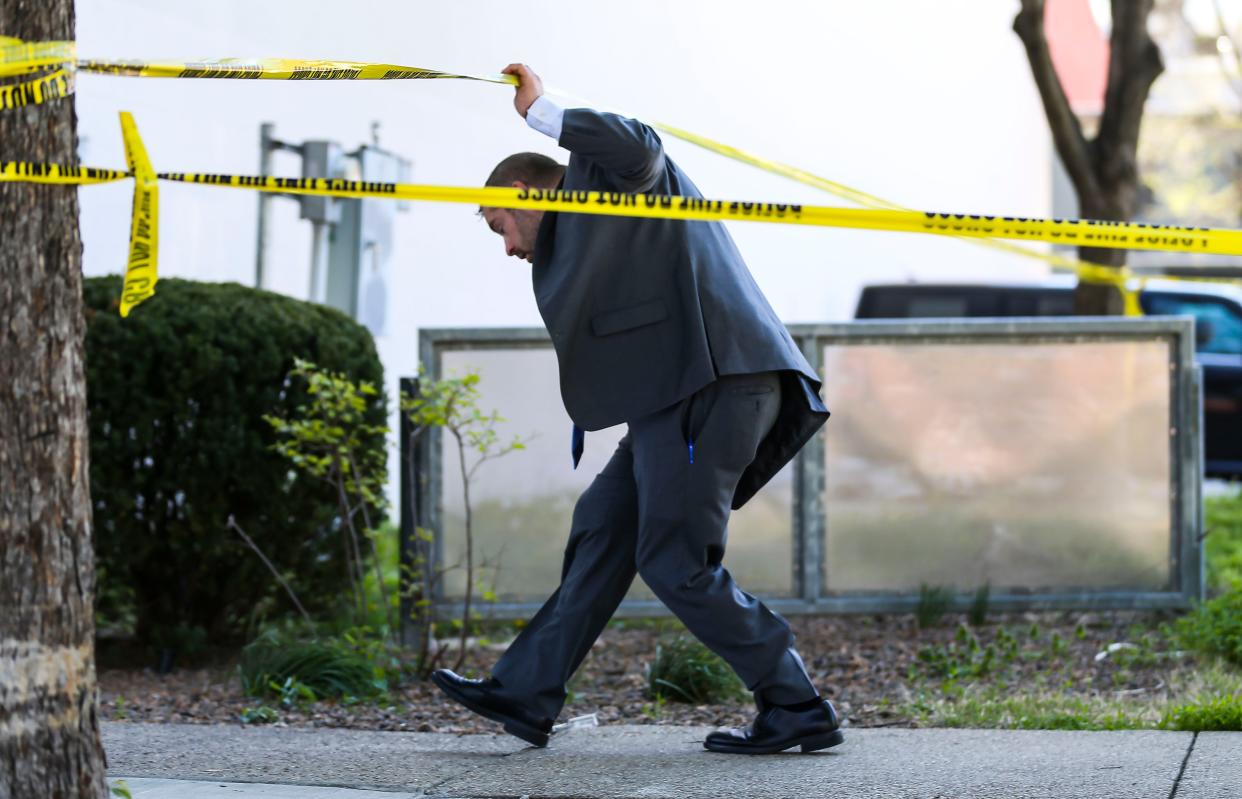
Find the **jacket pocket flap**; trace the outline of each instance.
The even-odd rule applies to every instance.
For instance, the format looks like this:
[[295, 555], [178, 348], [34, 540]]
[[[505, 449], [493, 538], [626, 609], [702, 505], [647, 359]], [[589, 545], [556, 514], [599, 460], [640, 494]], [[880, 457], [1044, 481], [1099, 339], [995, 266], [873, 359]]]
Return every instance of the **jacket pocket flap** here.
[[657, 299], [645, 303], [595, 315], [591, 321], [591, 329], [596, 336], [605, 336], [662, 321], [669, 316], [663, 300]]

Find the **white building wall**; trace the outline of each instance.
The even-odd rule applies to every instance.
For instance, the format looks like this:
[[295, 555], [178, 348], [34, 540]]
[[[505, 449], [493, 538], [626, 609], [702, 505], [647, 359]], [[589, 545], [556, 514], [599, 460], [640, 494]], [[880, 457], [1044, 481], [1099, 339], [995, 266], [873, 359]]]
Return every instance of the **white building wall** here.
[[[293, 57], [379, 61], [477, 73], [495, 72], [511, 61], [526, 61], [557, 88], [704, 134], [913, 207], [932, 210], [1043, 216], [1051, 211], [1050, 150], [1047, 128], [1021, 47], [1010, 26], [1018, 3], [991, 0], [750, 2], [629, 0], [625, 3], [464, 1], [449, 3], [214, 0], [207, 4], [144, 0], [78, 0], [78, 42], [83, 58]], [[413, 182], [478, 186], [500, 157], [529, 148], [565, 158], [552, 141], [527, 128], [513, 111], [509, 87], [459, 81], [335, 82], [143, 80], [82, 74], [77, 97], [84, 163], [120, 167], [124, 160], [116, 112], [133, 111], [157, 170], [255, 174], [258, 166], [258, 125], [270, 120], [283, 139], [333, 138], [349, 149], [369, 141], [372, 120], [380, 122], [381, 146], [414, 160]], [[731, 223], [731, 231], [776, 310], [790, 323], [849, 318], [861, 284], [878, 281], [1015, 278], [1045, 273], [1044, 264], [954, 240], [914, 235]], [[417, 370], [416, 330], [425, 326], [539, 325], [526, 263], [504, 256], [500, 240], [464, 205], [416, 204], [399, 219], [389, 311], [390, 333], [378, 342], [390, 383]], [[165, 184], [161, 185], [161, 275], [252, 283], [255, 254], [256, 194], [237, 190]], [[667, 149], [709, 197], [844, 205], [836, 198], [672, 140]], [[83, 188], [81, 217], [87, 275], [122, 271], [125, 261], [131, 186]], [[307, 295], [311, 232], [292, 201], [275, 200], [269, 236], [270, 288], [301, 298]], [[297, 175], [297, 158], [277, 155], [276, 174]]]

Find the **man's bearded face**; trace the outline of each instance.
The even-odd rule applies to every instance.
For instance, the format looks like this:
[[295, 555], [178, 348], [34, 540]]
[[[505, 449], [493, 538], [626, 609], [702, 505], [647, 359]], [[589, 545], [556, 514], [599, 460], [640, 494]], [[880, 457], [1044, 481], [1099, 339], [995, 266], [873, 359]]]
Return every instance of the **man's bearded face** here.
[[503, 237], [506, 255], [517, 257], [532, 263], [537, 234], [544, 212], [514, 209], [486, 208], [481, 212], [491, 231]]

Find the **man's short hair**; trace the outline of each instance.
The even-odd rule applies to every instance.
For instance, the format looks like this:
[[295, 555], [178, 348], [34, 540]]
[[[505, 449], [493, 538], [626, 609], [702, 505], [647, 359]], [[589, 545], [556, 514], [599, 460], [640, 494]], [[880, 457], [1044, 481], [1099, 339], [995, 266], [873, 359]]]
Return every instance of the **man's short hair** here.
[[535, 152], [522, 152], [510, 156], [502, 160], [493, 170], [487, 179], [485, 187], [510, 187], [516, 180], [527, 184], [546, 187], [554, 184], [559, 177], [563, 166], [550, 157]]

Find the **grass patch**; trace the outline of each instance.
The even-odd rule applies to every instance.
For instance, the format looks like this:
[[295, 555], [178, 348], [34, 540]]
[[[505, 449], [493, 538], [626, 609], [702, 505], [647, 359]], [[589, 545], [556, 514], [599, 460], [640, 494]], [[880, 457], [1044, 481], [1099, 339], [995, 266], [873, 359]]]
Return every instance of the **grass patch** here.
[[923, 726], [1008, 729], [1097, 730], [1125, 730], [1157, 727], [1162, 719], [1161, 710], [1141, 701], [1098, 697], [1074, 697], [1055, 692], [1014, 693], [999, 686], [989, 686], [980, 690], [966, 690], [957, 695], [943, 696], [931, 699], [921, 698], [912, 704], [913, 716]]
[[1207, 498], [1205, 502], [1205, 523], [1207, 534], [1205, 539], [1208, 587], [1213, 591], [1222, 592], [1231, 589], [1242, 592], [1242, 491], [1231, 496]]
[[648, 668], [648, 693], [653, 700], [682, 702], [696, 705], [721, 703], [740, 698], [745, 694], [745, 687], [729, 666], [719, 657], [698, 641], [684, 636], [678, 636], [666, 640], [657, 646], [655, 658]]
[[1165, 715], [1161, 726], [1165, 728], [1193, 731], [1242, 731], [1242, 671], [1221, 659], [1213, 659], [1179, 670], [1170, 678], [1170, 698], [1165, 707]]
[[1165, 728], [1188, 731], [1242, 731], [1242, 698], [1234, 694], [1207, 699], [1200, 702], [1181, 704], [1170, 709], [1162, 723]]
[[1004, 682], [981, 679], [966, 683], [948, 679], [936, 686], [926, 682], [919, 687], [916, 698], [904, 706], [904, 714], [921, 726], [1005, 729], [1103, 730], [1164, 729], [1195, 731], [1242, 731], [1242, 672], [1220, 658], [1181, 664], [1170, 671], [1164, 689], [1137, 695], [1127, 692], [1095, 691], [1089, 694], [1076, 694], [1054, 688], [1040, 688], [1015, 691]]

